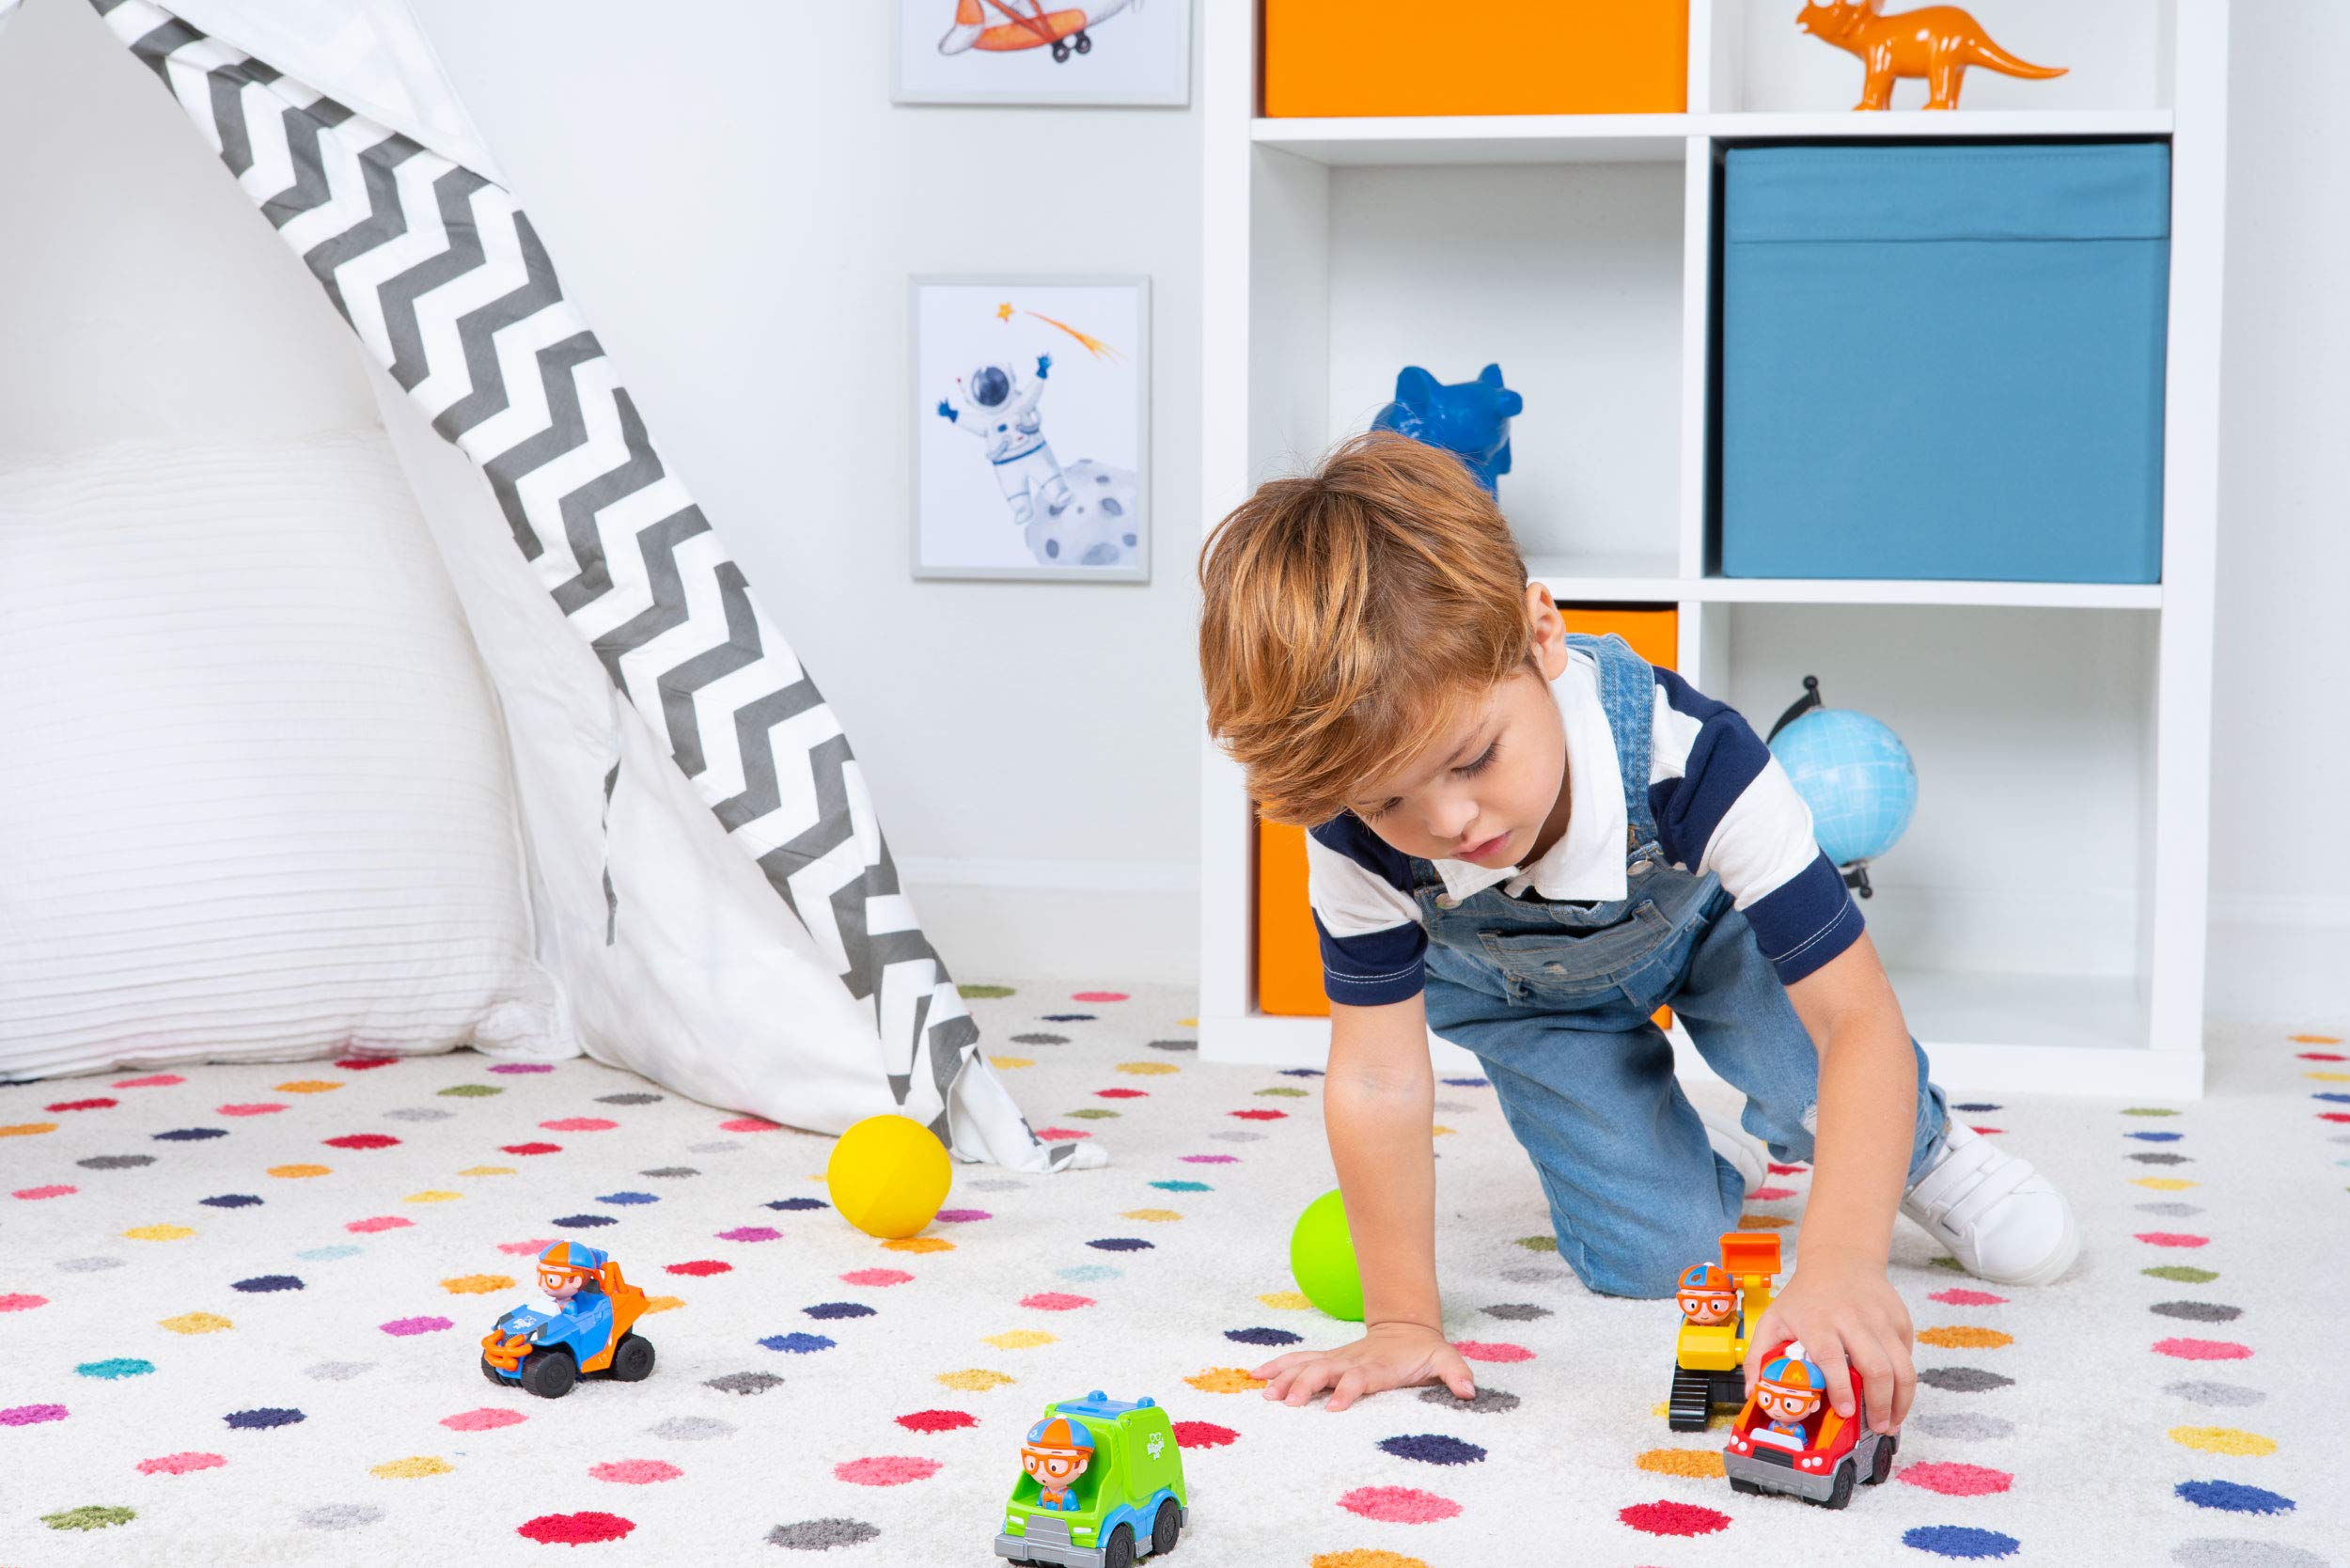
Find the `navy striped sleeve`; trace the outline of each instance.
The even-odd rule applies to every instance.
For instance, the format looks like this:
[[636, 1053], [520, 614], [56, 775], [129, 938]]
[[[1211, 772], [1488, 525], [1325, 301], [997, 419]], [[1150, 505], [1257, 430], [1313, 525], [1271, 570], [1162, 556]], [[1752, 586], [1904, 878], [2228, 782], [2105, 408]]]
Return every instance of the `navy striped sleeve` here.
[[1854, 944], [1865, 926], [1857, 904], [1851, 897], [1836, 868], [1822, 852], [1796, 876], [1744, 910], [1762, 950], [1784, 984], [1791, 985], [1817, 970]]
[[1325, 990], [1334, 1002], [1353, 1006], [1377, 1006], [1409, 999], [1423, 990], [1426, 934], [1413, 893], [1409, 861], [1349, 813], [1308, 830], [1308, 892], [1324, 963]]

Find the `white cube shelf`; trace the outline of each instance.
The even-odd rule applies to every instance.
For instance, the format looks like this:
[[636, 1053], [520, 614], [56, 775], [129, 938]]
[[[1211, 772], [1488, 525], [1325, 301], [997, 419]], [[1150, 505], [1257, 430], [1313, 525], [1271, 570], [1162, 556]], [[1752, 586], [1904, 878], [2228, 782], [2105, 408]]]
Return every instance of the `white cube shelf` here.
[[[1795, 32], [1780, 0], [1691, 0], [1688, 114], [1326, 119], [1259, 118], [1255, 21], [1244, 4], [1210, 8], [1205, 38], [1204, 312], [1212, 391], [1203, 403], [1203, 496], [1211, 518], [1371, 421], [1406, 363], [1457, 382], [1495, 360], [1528, 401], [1501, 496], [1534, 573], [1564, 603], [1675, 604], [1683, 670], [1764, 729], [1814, 673], [1831, 701], [1877, 714], [1903, 734], [1920, 765], [1920, 813], [1899, 850], [1878, 866], [1867, 914], [1909, 1018], [1946, 1087], [2179, 1096], [2200, 1093], [2208, 855], [2211, 624], [2227, 59], [2226, 0], [2093, 0], [2018, 13], [1993, 35], [2023, 57], [2073, 68], [2055, 82], [2019, 82], [1970, 71], [1960, 112], [1857, 114], [1859, 62]], [[1718, 158], [1737, 142], [1951, 138], [2166, 138], [2173, 157], [2162, 572], [2159, 584], [1727, 579], [1714, 573], [1707, 528]], [[1254, 977], [1254, 820], [1237, 768], [1202, 740], [1202, 1055], [1311, 1066], [1326, 1055], [1327, 1023], [1260, 1013]], [[1438, 1043], [1449, 1071], [1471, 1059]]]

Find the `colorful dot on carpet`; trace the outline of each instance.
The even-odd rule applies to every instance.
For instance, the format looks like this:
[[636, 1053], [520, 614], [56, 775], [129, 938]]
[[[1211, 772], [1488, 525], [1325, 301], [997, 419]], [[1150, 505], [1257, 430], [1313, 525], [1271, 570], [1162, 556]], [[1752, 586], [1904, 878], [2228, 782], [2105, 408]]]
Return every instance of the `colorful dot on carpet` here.
[[256, 1294], [271, 1294], [289, 1291], [298, 1291], [305, 1288], [304, 1281], [297, 1277], [287, 1275], [263, 1275], [250, 1278], [233, 1282], [231, 1288], [242, 1293]]
[[528, 1418], [520, 1411], [497, 1407], [481, 1407], [443, 1418], [439, 1424], [450, 1430], [462, 1432], [489, 1431], [522, 1423]]
[[994, 1217], [989, 1211], [965, 1208], [941, 1209], [934, 1217], [941, 1223], [960, 1224], [976, 1223], [987, 1220]]
[[308, 1179], [332, 1174], [332, 1168], [324, 1166], [306, 1163], [284, 1165], [269, 1168], [266, 1173], [274, 1178], [293, 1180]]
[[2181, 1178], [2154, 1177], [2133, 1178], [2131, 1184], [2152, 1191], [2174, 1192], [2191, 1189], [2201, 1184], [2197, 1182]]
[[287, 1407], [259, 1407], [228, 1413], [223, 1417], [225, 1423], [233, 1430], [268, 1430], [302, 1423], [306, 1418], [302, 1410]]
[[1534, 1235], [1516, 1239], [1515, 1245], [1533, 1252], [1555, 1253], [1559, 1249], [1555, 1235]]
[[2199, 1360], [2228, 1360], [2248, 1358], [2253, 1353], [2250, 1347], [2236, 1342], [2186, 1338], [2171, 1338], [2157, 1341], [2152, 1348], [2158, 1354], [2181, 1359]]
[[1977, 1497], [2006, 1492], [2013, 1485], [2013, 1473], [1973, 1465], [1939, 1462], [1909, 1465], [1897, 1471], [1895, 1478], [1908, 1484], [1944, 1496]]
[[[155, 1156], [144, 1154], [128, 1155], [102, 1155], [86, 1157], [76, 1161], [76, 1165], [85, 1168], [100, 1170], [136, 1168], [154, 1164]], [[53, 1131], [55, 1124], [44, 1124], [28, 1130], [39, 1132]], [[12, 1129], [0, 1126], [0, 1137], [8, 1136]]]
[[1069, 1118], [1089, 1120], [1118, 1119], [1122, 1113], [1103, 1107], [1083, 1107], [1064, 1113]]
[[1950, 1108], [1967, 1113], [1989, 1113], [2004, 1108], [2000, 1104], [1982, 1102], [1966, 1102], [1953, 1104]]
[[352, 1134], [339, 1136], [322, 1140], [326, 1146], [353, 1151], [372, 1151], [398, 1146], [401, 1140], [389, 1135], [374, 1134]]
[[2343, 1043], [2341, 1037], [2313, 1033], [2297, 1033], [2287, 1036], [2290, 1042], [2297, 1043], [2326, 1044], [2339, 1044]]
[[1489, 1363], [1512, 1363], [1531, 1360], [1536, 1353], [1514, 1343], [1468, 1341], [1455, 1341], [1454, 1349], [1466, 1360]]
[[876, 1309], [865, 1304], [850, 1302], [823, 1302], [802, 1309], [805, 1315], [821, 1320], [854, 1319], [876, 1315]]
[[501, 1086], [467, 1083], [448, 1087], [436, 1091], [439, 1096], [467, 1098], [494, 1096], [505, 1092]]
[[647, 1315], [674, 1309], [684, 1306], [683, 1298], [674, 1295], [656, 1295], [648, 1298], [643, 1310]]
[[914, 1254], [928, 1254], [952, 1251], [955, 1244], [943, 1238], [927, 1236], [915, 1236], [885, 1241], [882, 1245], [884, 1249], [895, 1252]]
[[1924, 1369], [1919, 1372], [1919, 1381], [1930, 1387], [1951, 1392], [1984, 1392], [2013, 1385], [2013, 1379], [1981, 1369], [1963, 1367]]
[[1377, 1447], [1394, 1457], [1440, 1466], [1459, 1466], [1482, 1462], [1487, 1456], [1487, 1450], [1480, 1446], [1443, 1435], [1421, 1434], [1398, 1435], [1380, 1440]]
[[2171, 1550], [2170, 1560], [2184, 1568], [2333, 1568], [2331, 1561], [2314, 1553], [2281, 1544], [2243, 1539], [2196, 1538], [2182, 1543]]
[[790, 1333], [763, 1338], [758, 1341], [763, 1348], [791, 1354], [808, 1354], [835, 1347], [836, 1341], [824, 1336], [794, 1331]]
[[2265, 1489], [2219, 1480], [2181, 1482], [2174, 1489], [2176, 1495], [2197, 1507], [2228, 1512], [2271, 1514], [2291, 1512], [2297, 1506], [2294, 1499]]
[[[593, 1117], [570, 1117], [540, 1121], [539, 1125], [541, 1129], [567, 1133], [611, 1130], [620, 1125], [617, 1121]], [[728, 1131], [744, 1131], [755, 1130], [753, 1126], [722, 1123], [723, 1129]], [[759, 1127], [773, 1125], [760, 1121], [755, 1124]]]
[[1119, 1217], [1152, 1223], [1167, 1223], [1180, 1221], [1183, 1216], [1180, 1212], [1160, 1208], [1143, 1208], [1120, 1212]]
[[[840, 1276], [841, 1281], [854, 1286], [870, 1288], [888, 1287], [910, 1282], [916, 1277], [904, 1271], [887, 1268], [870, 1268], [851, 1271]], [[719, 1271], [723, 1271], [727, 1265], [720, 1264]]]
[[[0, 1137], [39, 1136], [55, 1131], [58, 1124], [54, 1122], [33, 1122], [0, 1125]], [[148, 1163], [144, 1158], [139, 1163]]]
[[1245, 1327], [1226, 1330], [1224, 1337], [1235, 1342], [1266, 1347], [1302, 1343], [1302, 1336], [1291, 1331], [1269, 1327]]
[[[579, 1513], [539, 1515], [517, 1527], [516, 1533], [540, 1544], [574, 1545], [610, 1542], [623, 1538], [635, 1529], [634, 1522], [622, 1516], [597, 1511], [583, 1511]], [[387, 1467], [378, 1466], [378, 1474]]]
[[385, 1462], [370, 1467], [370, 1473], [382, 1479], [415, 1479], [454, 1472], [454, 1466], [440, 1457], [419, 1455]]
[[151, 1458], [139, 1462], [136, 1468], [139, 1473], [179, 1475], [224, 1466], [227, 1462], [225, 1456], [215, 1453], [188, 1451]]
[[703, 1441], [729, 1435], [738, 1429], [728, 1422], [709, 1418], [690, 1417], [673, 1417], [657, 1423], [648, 1429], [651, 1435], [671, 1440], [687, 1441]]
[[2240, 1407], [2254, 1405], [2264, 1402], [2267, 1396], [2261, 1389], [2214, 1381], [2187, 1380], [2166, 1385], [2164, 1391], [2199, 1404], [2209, 1406]]
[[411, 1203], [435, 1203], [461, 1200], [463, 1195], [457, 1192], [439, 1189], [428, 1189], [405, 1196], [402, 1200]]
[[226, 1130], [207, 1127], [194, 1127], [168, 1130], [151, 1135], [153, 1140], [180, 1142], [204, 1141], [227, 1136]]
[[830, 1206], [825, 1200], [814, 1198], [799, 1197], [768, 1201], [764, 1206], [778, 1211], [803, 1212], [824, 1209]]
[[881, 1533], [878, 1527], [862, 1521], [836, 1517], [801, 1521], [774, 1527], [765, 1537], [767, 1544], [789, 1550], [824, 1551], [842, 1546], [853, 1546], [876, 1538]]
[[720, 1391], [744, 1397], [761, 1394], [785, 1383], [785, 1378], [764, 1372], [736, 1372], [708, 1380], [705, 1386]]
[[159, 1242], [185, 1239], [197, 1233], [193, 1228], [173, 1224], [160, 1224], [132, 1228], [120, 1233], [127, 1239]]
[[158, 1325], [168, 1331], [183, 1335], [197, 1335], [227, 1330], [234, 1326], [228, 1318], [207, 1312], [194, 1311], [161, 1320]]
[[732, 1271], [732, 1264], [718, 1260], [696, 1260], [666, 1265], [665, 1273], [697, 1278], [709, 1277]]
[[[654, 1203], [660, 1200], [656, 1195], [626, 1190], [595, 1197], [594, 1201], [616, 1206], [637, 1206]], [[810, 1200], [790, 1200], [796, 1206]]]
[[2178, 1300], [2154, 1304], [2148, 1309], [2154, 1314], [2181, 1320], [2207, 1323], [2224, 1323], [2232, 1321], [2242, 1315], [2242, 1309], [2230, 1305], [2199, 1301]]
[[52, 1422], [67, 1419], [70, 1411], [66, 1405], [51, 1403], [24, 1405], [0, 1409], [0, 1426], [20, 1427]]
[[40, 1200], [57, 1197], [73, 1195], [79, 1190], [69, 1184], [47, 1184], [16, 1190], [11, 1194], [15, 1199], [28, 1200]]
[[153, 1363], [143, 1358], [130, 1357], [114, 1357], [78, 1364], [75, 1369], [78, 1375], [110, 1380], [149, 1374], [156, 1371]]
[[1058, 1023], [1094, 1021], [1098, 1015], [1088, 1013], [1050, 1013], [1040, 1015], [1041, 1021]]
[[618, 1484], [650, 1484], [678, 1479], [684, 1474], [682, 1468], [663, 1461], [648, 1459], [634, 1459], [600, 1463], [590, 1466], [588, 1472], [592, 1479]]
[[1088, 991], [1072, 994], [1070, 999], [1076, 1002], [1091, 1004], [1120, 1002], [1129, 999], [1128, 993], [1114, 991]]
[[347, 1381], [371, 1370], [375, 1363], [359, 1362], [329, 1361], [317, 1364], [306, 1370], [305, 1375], [316, 1380], [326, 1381]]
[[940, 1462], [927, 1458], [909, 1456], [872, 1456], [844, 1462], [834, 1466], [833, 1473], [837, 1479], [849, 1483], [878, 1487], [895, 1486], [929, 1479], [942, 1467]]
[[1462, 1512], [1460, 1503], [1419, 1489], [1390, 1486], [1355, 1488], [1339, 1498], [1339, 1506], [1362, 1517], [1386, 1523], [1420, 1524], [1452, 1518]]
[[2324, 1082], [2350, 1082], [2350, 1073], [2332, 1071], [2308, 1071], [2302, 1075], [2309, 1080]]
[[404, 1216], [395, 1215], [378, 1215], [346, 1223], [344, 1230], [353, 1233], [368, 1234], [412, 1226], [415, 1222]]
[[1905, 1531], [1901, 1539], [1906, 1546], [1947, 1558], [1967, 1560], [1999, 1559], [2015, 1554], [2021, 1544], [2014, 1538], [1998, 1531], [1972, 1527], [1938, 1525], [1916, 1527]]
[[2209, 1244], [2210, 1237], [2187, 1233], [2158, 1231], [2138, 1232], [2135, 1238], [2146, 1244], [2164, 1247], [2184, 1248], [2200, 1247]]
[[1002, 1071], [1014, 1071], [1033, 1067], [1035, 1062], [1034, 1058], [1008, 1056], [991, 1056], [987, 1058], [990, 1066]]
[[1948, 1441], [1991, 1441], [2013, 1436], [2016, 1428], [2013, 1422], [2000, 1418], [1971, 1412], [1912, 1414], [1904, 1430], [1911, 1427], [1925, 1435]]
[[2210, 1282], [2219, 1278], [2216, 1271], [2187, 1265], [2172, 1264], [2150, 1267], [2140, 1271], [2143, 1275], [2170, 1281], [2198, 1284]]
[[1131, 1075], [1152, 1076], [1178, 1074], [1182, 1070], [1174, 1064], [1157, 1061], [1144, 1060], [1118, 1063], [1115, 1071]]
[[2181, 1114], [2178, 1110], [2165, 1107], [2137, 1106], [2123, 1108], [2122, 1115], [2143, 1118], [2169, 1118]]
[[324, 1093], [339, 1090], [343, 1085], [338, 1080], [299, 1079], [274, 1085], [274, 1091], [306, 1094]]
[[[1447, 1388], [1439, 1384], [1421, 1388], [1419, 1395], [1421, 1402], [1451, 1410], [1481, 1414], [1509, 1412], [1517, 1408], [1521, 1402], [1518, 1396], [1502, 1390], [1480, 1387], [1471, 1398], [1465, 1401], [1457, 1399]], [[1656, 1419], [1665, 1419], [1665, 1407], [1659, 1404], [1654, 1413]], [[1732, 1418], [1724, 1417], [1725, 1422]]]
[[530, 1141], [500, 1146], [501, 1152], [519, 1156], [533, 1156], [561, 1152], [561, 1146], [541, 1141]]
[[1141, 1238], [1128, 1237], [1109, 1237], [1090, 1240], [1084, 1245], [1100, 1250], [1117, 1252], [1123, 1252], [1152, 1249], [1154, 1244]]
[[51, 1113], [58, 1113], [114, 1107], [119, 1103], [112, 1098], [89, 1098], [58, 1102], [44, 1105], [44, 1111]]
[[407, 1337], [446, 1330], [455, 1326], [453, 1321], [441, 1316], [415, 1316], [388, 1321], [379, 1325], [384, 1333], [396, 1337]]
[[1666, 1500], [1629, 1506], [1619, 1511], [1618, 1517], [1628, 1526], [1648, 1534], [1682, 1537], [1690, 1537], [1716, 1532], [1727, 1528], [1731, 1521], [1729, 1516], [1714, 1509]]
[[2134, 1152], [2125, 1157], [2136, 1163], [2161, 1166], [2172, 1166], [2194, 1162], [2187, 1156], [2170, 1152]]
[[2170, 1429], [2167, 1435], [2175, 1443], [2193, 1450], [2236, 1456], [2257, 1457], [2274, 1453], [2279, 1446], [2274, 1439], [2239, 1429], [2219, 1427], [2182, 1426]]
[[1722, 1451], [1712, 1449], [1665, 1449], [1648, 1450], [1637, 1457], [1636, 1464], [1641, 1470], [1694, 1479], [1716, 1478], [1725, 1474]]
[[895, 1418], [898, 1425], [912, 1431], [929, 1433], [959, 1430], [979, 1424], [976, 1418], [964, 1411], [947, 1409], [926, 1409]]
[[990, 1370], [973, 1368], [936, 1374], [935, 1381], [957, 1391], [980, 1392], [1013, 1384], [1016, 1380], [1008, 1374]]
[[554, 1238], [535, 1238], [507, 1243], [497, 1244], [497, 1250], [510, 1256], [535, 1255], [542, 1252], [548, 1247], [554, 1245]]
[[1265, 1107], [1253, 1107], [1228, 1112], [1230, 1117], [1246, 1121], [1266, 1121], [1288, 1119], [1288, 1112]]
[[1206, 1192], [1214, 1190], [1210, 1184], [1195, 1181], [1182, 1180], [1152, 1181], [1150, 1185], [1157, 1189], [1174, 1192]]
[[1930, 1299], [1944, 1304], [1961, 1306], [1987, 1306], [2007, 1304], [2008, 1298], [1989, 1293], [1964, 1288], [1951, 1288], [1931, 1294]]
[[197, 1201], [204, 1206], [226, 1210], [230, 1210], [261, 1205], [263, 1200], [258, 1196], [243, 1194], [224, 1194], [207, 1197]]
[[2130, 1131], [2123, 1135], [2131, 1139], [2153, 1143], [2166, 1143], [2182, 1141], [2184, 1135], [2175, 1132], [2160, 1131]]
[[486, 1069], [489, 1073], [507, 1075], [522, 1075], [549, 1074], [555, 1070], [551, 1063], [505, 1062], [492, 1065]]
[[2013, 1343], [2012, 1335], [1998, 1330], [1970, 1325], [1932, 1326], [1917, 1332], [1916, 1338], [1919, 1342], [1940, 1348], [1964, 1348], [1976, 1349], [2001, 1348]]
[[0, 1294], [0, 1312], [30, 1310], [47, 1305], [47, 1298], [34, 1294], [20, 1293]]
[[186, 1082], [185, 1078], [179, 1074], [165, 1073], [113, 1081], [110, 1087], [119, 1089], [175, 1086]]
[[1257, 1298], [1260, 1304], [1276, 1310], [1312, 1310], [1312, 1302], [1300, 1291], [1279, 1291], [1261, 1294]]
[[474, 1274], [445, 1278], [440, 1281], [443, 1288], [451, 1294], [484, 1294], [513, 1289], [517, 1283], [512, 1278], [500, 1274]]
[[982, 1341], [999, 1349], [1010, 1350], [1032, 1349], [1056, 1342], [1056, 1336], [1036, 1329], [1019, 1329], [984, 1337]]
[[41, 1522], [54, 1530], [86, 1531], [128, 1524], [136, 1517], [135, 1512], [128, 1508], [98, 1505], [87, 1505], [40, 1516]]
[[1262, 1388], [1266, 1381], [1254, 1377], [1246, 1370], [1230, 1367], [1214, 1367], [1184, 1378], [1185, 1384], [1203, 1392], [1224, 1394], [1246, 1392]]
[[577, 1214], [555, 1218], [547, 1222], [556, 1227], [569, 1230], [594, 1229], [619, 1223], [613, 1216], [592, 1214]]
[[1239, 1163], [1239, 1157], [1230, 1154], [1214, 1153], [1213, 1154], [1189, 1154], [1179, 1157], [1183, 1163], [1201, 1164], [1230, 1164]]
[[1747, 1192], [1747, 1197], [1750, 1200], [1760, 1201], [1773, 1201], [1797, 1196], [1797, 1189], [1787, 1187], [1766, 1185], [1754, 1188]]
[[1200, 1450], [1228, 1446], [1236, 1441], [1239, 1434], [1230, 1429], [1205, 1421], [1187, 1420], [1172, 1422], [1172, 1427], [1179, 1449]]
[[716, 1239], [751, 1244], [769, 1242], [781, 1239], [782, 1232], [768, 1227], [739, 1227], [716, 1233]]

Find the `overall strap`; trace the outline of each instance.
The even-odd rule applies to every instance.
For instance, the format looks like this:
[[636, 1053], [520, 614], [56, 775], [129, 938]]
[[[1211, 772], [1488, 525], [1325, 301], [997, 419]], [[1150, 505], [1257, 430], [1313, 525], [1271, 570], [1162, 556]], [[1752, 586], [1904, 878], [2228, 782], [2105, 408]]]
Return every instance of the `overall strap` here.
[[1624, 799], [1628, 830], [1627, 855], [1634, 855], [1655, 841], [1656, 832], [1649, 797], [1655, 682], [1653, 668], [1617, 634], [1600, 637], [1569, 633], [1566, 639], [1570, 648], [1589, 654], [1598, 663], [1601, 701], [1615, 743]]

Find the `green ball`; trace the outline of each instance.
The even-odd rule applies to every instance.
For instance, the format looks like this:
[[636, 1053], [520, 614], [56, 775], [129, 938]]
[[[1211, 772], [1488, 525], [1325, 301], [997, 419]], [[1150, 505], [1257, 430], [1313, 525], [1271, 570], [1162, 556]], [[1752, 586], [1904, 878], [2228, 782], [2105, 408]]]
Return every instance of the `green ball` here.
[[1297, 1286], [1313, 1305], [1333, 1318], [1351, 1323], [1364, 1320], [1364, 1300], [1356, 1259], [1340, 1191], [1335, 1188], [1315, 1200], [1300, 1215], [1292, 1231], [1290, 1248], [1291, 1268]]

